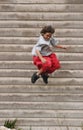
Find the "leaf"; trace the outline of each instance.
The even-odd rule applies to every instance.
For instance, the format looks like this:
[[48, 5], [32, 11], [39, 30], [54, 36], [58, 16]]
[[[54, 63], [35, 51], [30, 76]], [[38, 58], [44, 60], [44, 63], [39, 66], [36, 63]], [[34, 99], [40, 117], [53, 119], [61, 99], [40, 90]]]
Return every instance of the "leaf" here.
[[17, 121], [17, 119], [16, 119], [13, 121], [9, 120], [5, 121], [4, 126], [8, 128], [12, 128], [11, 129], [15, 128], [15, 125]]

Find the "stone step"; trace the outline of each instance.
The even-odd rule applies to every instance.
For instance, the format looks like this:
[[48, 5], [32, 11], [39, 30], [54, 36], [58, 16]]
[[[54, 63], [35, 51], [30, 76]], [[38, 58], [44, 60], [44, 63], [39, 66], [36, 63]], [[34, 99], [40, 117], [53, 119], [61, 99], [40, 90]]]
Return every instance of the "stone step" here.
[[47, 129], [52, 130], [82, 130], [82, 127], [71, 127], [67, 126], [63, 127], [64, 126], [58, 126], [46, 127], [40, 127], [34, 126], [36, 127], [20, 127], [24, 130], [26, 130], [31, 128], [33, 130], [42, 130], [40, 129], [45, 130], [49, 130]]
[[25, 93], [29, 94], [30, 93], [35, 94], [40, 93], [43, 94], [41, 93], [46, 94], [50, 94], [48, 93], [53, 94], [83, 94], [82, 90], [83, 92], [83, 85], [62, 85], [54, 84], [50, 85], [50, 84], [45, 85], [41, 84], [40, 85], [36, 84], [32, 84], [30, 85], [0, 85], [0, 93], [3, 93], [5, 96], [5, 93], [11, 93], [9, 94], [13, 93], [16, 94], [17, 93], [22, 94], [20, 93]]
[[81, 3], [82, 5], [83, 1], [81, 0], [78, 1], [78, 0], [73, 1], [73, 0], [68, 1], [64, 0], [55, 0], [57, 1], [53, 0], [49, 1], [51, 0], [41, 0], [43, 1], [39, 0], [33, 0], [35, 1], [31, 0], [26, 1], [28, 0], [15, 0], [17, 1], [11, 0], [3, 0], [5, 1], [0, 1], [0, 3], [9, 3], [10, 4], [11, 3], [16, 4], [20, 3], [24, 4], [22, 3], [29, 4], [33, 4], [31, 3], [35, 4], [39, 3], [40, 4], [42, 3], [46, 4], [50, 3], [48, 4], [54, 4], [52, 3], [57, 4], [55, 3], [64, 4], [80, 4]]
[[[30, 70], [24, 69], [2, 69], [4, 70], [0, 69], [0, 77], [30, 77], [34, 74], [33, 73], [37, 71], [38, 70], [34, 70], [30, 69], [32, 70], [28, 69]], [[59, 70], [55, 71], [51, 76], [50, 74], [50, 77], [55, 78], [66, 78], [64, 77], [69, 78], [83, 78], [83, 70]]]
[[[38, 126], [31, 127], [33, 126], [24, 126], [26, 127], [21, 126], [21, 129], [26, 130], [28, 129], [29, 130], [29, 129], [34, 130], [42, 130], [40, 129], [45, 130], [49, 130], [47, 129], [52, 130], [50, 129], [55, 130], [82, 130], [82, 127], [71, 127], [67, 126], [65, 127], [66, 126], [62, 127], [64, 126], [57, 127], [59, 126], [49, 126], [51, 127], [46, 126], [42, 127], [44, 126], [38, 127], [40, 126], [36, 127]], [[18, 126], [17, 128], [19, 128]]]
[[59, 20], [64, 21], [82, 21], [83, 20], [83, 16], [81, 12], [71, 13], [72, 12], [68, 13], [70, 12], [66, 13], [68, 12], [64, 13], [59, 13], [55, 12], [57, 13], [53, 12], [36, 12], [38, 13], [32, 12], [0, 12], [0, 20], [18, 20], [25, 21], [23, 20], [28, 20], [32, 21], [30, 20], [41, 21], [46, 21], [50, 19], [50, 21], [55, 21], [53, 20], [57, 21], [61, 21]]
[[[36, 43], [38, 39], [38, 37], [0, 37], [0, 44], [8, 44], [13, 45], [11, 44], [15, 45], [13, 44], [18, 45], [19, 43], [19, 45], [23, 44], [24, 45], [32, 45], [36, 44]], [[78, 45], [79, 42], [79, 45], [83, 45], [83, 38], [82, 37], [78, 38], [80, 37], [76, 38], [78, 37], [75, 38], [65, 37], [62, 38], [60, 37], [56, 38], [59, 40], [59, 44], [64, 45]]]
[[[0, 37], [0, 44], [12, 44], [10, 45], [15, 44], [21, 44], [19, 45], [23, 44], [27, 45], [31, 45], [36, 43], [38, 39], [37, 37]], [[80, 41], [82, 42], [81, 39]]]
[[[19, 45], [13, 44], [15, 45], [11, 44], [13, 45], [9, 44], [3, 44], [5, 45], [1, 44], [0, 45], [0, 52], [31, 52], [32, 51], [33, 45]], [[82, 48], [82, 47], [81, 46], [81, 48]]]
[[[70, 127], [68, 126], [75, 127], [82, 127], [82, 123], [80, 122], [83, 122], [83, 119], [72, 119], [58, 118], [59, 119], [55, 118], [22, 118], [18, 119], [18, 121], [19, 127], [24, 126], [32, 127], [36, 126], [39, 127], [37, 126], [42, 127], [42, 126], [45, 127], [53, 127], [51, 126], [58, 127], [56, 126], [62, 127], [66, 127], [64, 126]], [[0, 124], [3, 124], [6, 119], [9, 119], [14, 120], [14, 118], [2, 118], [4, 119], [0, 119]]]
[[17, 5], [13, 4], [0, 4], [0, 12], [6, 12], [4, 11], [11, 12], [59, 12], [57, 13], [62, 12], [82, 12], [83, 10], [83, 5], [81, 4], [53, 4], [55, 3], [47, 4], [42, 3], [40, 7], [40, 2], [39, 4], [35, 4], [35, 6], [34, 6], [33, 2], [32, 4], [15, 4]]
[[[38, 126], [39, 127], [35, 126], [31, 127], [33, 126], [24, 126], [26, 127], [21, 126], [21, 129], [25, 130], [29, 129], [34, 130], [42, 130], [40, 129], [45, 130], [49, 130], [47, 129], [52, 130], [50, 129], [55, 130], [82, 130], [82, 127], [76, 127], [62, 126], [53, 126], [47, 127], [49, 126], [42, 126], [40, 127]], [[19, 128], [18, 126], [17, 128]]]
[[10, 102], [7, 102], [3, 101], [5, 102], [0, 102], [0, 109], [3, 110], [14, 110], [12, 109], [19, 111], [19, 107], [21, 110], [28, 110], [26, 111], [31, 110], [57, 110], [55, 111], [59, 110], [63, 110], [63, 111], [67, 110], [71, 111], [72, 110], [83, 111], [83, 103], [78, 101], [79, 102], [71, 102], [73, 101], [69, 102], [23, 102], [25, 101], [21, 102], [16, 102], [18, 101], [12, 102], [14, 101]]
[[83, 27], [83, 22], [81, 21], [25, 21], [27, 20], [23, 21], [19, 21], [15, 20], [17, 21], [9, 20], [8, 19], [5, 23], [5, 20], [1, 21], [0, 22], [0, 28], [35, 28], [33, 29], [37, 28], [41, 28], [46, 25], [54, 25], [52, 26], [56, 28], [54, 29], [58, 28], [62, 29], [61, 28], [67, 29], [65, 28], [69, 29], [67, 28], [71, 29], [73, 28], [76, 29], [82, 29]]
[[[0, 61], [6, 61], [4, 60], [8, 61], [6, 60], [11, 61], [13, 60], [14, 61], [31, 61], [32, 60], [32, 56], [30, 52], [0, 52]], [[83, 53], [67, 53], [67, 49], [66, 51], [65, 49], [63, 53], [60, 52], [56, 53], [56, 54], [60, 61], [83, 61]]]
[[[27, 29], [21, 28], [1, 28], [0, 31], [0, 37], [30, 37], [34, 36], [32, 37], [39, 36], [40, 30], [41, 29], [36, 29], [36, 31], [35, 33], [35, 29], [31, 28]], [[63, 36], [68, 37], [83, 37], [83, 29], [56, 29], [56, 36], [59, 37], [65, 37]]]
[[64, 93], [50, 93], [52, 94], [48, 93], [47, 94], [45, 93], [0, 93], [0, 102], [64, 102], [62, 101], [67, 102], [82, 102], [83, 100], [83, 94], [78, 94]]
[[50, 21], [52, 22], [48, 21], [30, 21], [32, 22], [28, 21], [27, 22], [25, 21], [14, 21], [10, 20], [12, 21], [7, 21], [5, 24], [5, 21], [0, 21], [0, 28], [33, 28], [31, 27], [36, 28], [41, 28], [47, 24], [50, 25], [50, 24], [54, 26], [52, 27], [59, 28], [76, 28], [74, 29], [78, 28], [76, 29], [82, 29], [83, 23], [82, 21]]
[[[38, 39], [38, 37], [0, 37], [0, 44], [9, 44], [12, 45], [12, 44], [16, 45], [14, 44], [19, 45], [17, 44], [22, 45], [32, 45], [36, 44], [36, 43]], [[79, 38], [75, 37], [77, 38], [62, 37], [64, 38], [59, 37], [58, 40], [59, 40], [59, 44], [64, 45], [78, 45], [79, 42], [79, 45], [83, 45], [83, 38], [81, 37], [82, 38], [77, 37]]]
[[[18, 44], [20, 45], [12, 44], [3, 44], [5, 45], [1, 44], [0, 45], [0, 52], [31, 52], [33, 47], [33, 45], [22, 45]], [[72, 53], [82, 53], [83, 51], [83, 45], [65, 45], [63, 46], [67, 47], [67, 51], [65, 52]], [[64, 52], [64, 50], [63, 49], [59, 49], [51, 47], [53, 48], [51, 49], [55, 51], [53, 52]]]
[[75, 110], [64, 110], [66, 111], [60, 110], [24, 110], [19, 108], [19, 110], [16, 110], [14, 109], [10, 111], [11, 110], [0, 110], [0, 118], [13, 118], [11, 117], [16, 118], [41, 118], [39, 119], [43, 118], [47, 118], [46, 119], [50, 118], [54, 119], [55, 117], [55, 119], [58, 118], [64, 118], [65, 116], [65, 119], [74, 119], [72, 120], [77, 119], [79, 119], [77, 120], [82, 119], [83, 115], [83, 111]]
[[[4, 77], [0, 77], [0, 85], [31, 85], [32, 83], [31, 82], [31, 78], [27, 77], [26, 78], [22, 77], [6, 77], [2, 78]], [[56, 79], [52, 78], [49, 78], [49, 85], [55, 85], [53, 84], [58, 85], [83, 85], [83, 78], [54, 78]], [[40, 85], [42, 85], [40, 84], [45, 85], [42, 80], [41, 78], [35, 83]]]
[[[0, 69], [23, 69], [27, 70], [25, 69], [30, 70], [36, 70], [36, 67], [33, 65], [32, 61], [0, 61]], [[61, 64], [61, 70], [83, 70], [83, 61], [62, 61], [60, 62]]]

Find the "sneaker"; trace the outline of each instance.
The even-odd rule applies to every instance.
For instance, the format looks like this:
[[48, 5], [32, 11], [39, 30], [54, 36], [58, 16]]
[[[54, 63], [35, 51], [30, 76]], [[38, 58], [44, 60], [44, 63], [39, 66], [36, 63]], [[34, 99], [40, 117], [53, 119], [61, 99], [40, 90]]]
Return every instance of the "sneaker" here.
[[35, 83], [38, 78], [39, 80], [39, 75], [38, 77], [37, 72], [36, 72], [32, 75], [31, 80], [32, 81], [30, 82]]
[[49, 76], [45, 74], [41, 74], [41, 78], [42, 77], [45, 84], [49, 83], [48, 82], [48, 78]]

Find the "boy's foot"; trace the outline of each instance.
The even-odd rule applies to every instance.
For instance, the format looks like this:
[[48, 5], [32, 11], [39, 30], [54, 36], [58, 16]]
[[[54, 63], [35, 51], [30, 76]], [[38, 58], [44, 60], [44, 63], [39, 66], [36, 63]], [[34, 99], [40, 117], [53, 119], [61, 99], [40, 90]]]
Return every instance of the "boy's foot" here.
[[49, 83], [48, 82], [48, 78], [50, 77], [46, 74], [41, 74], [41, 78], [42, 77], [45, 84]]
[[35, 83], [38, 78], [39, 80], [39, 75], [38, 77], [37, 72], [36, 72], [32, 75], [31, 80], [32, 81], [30, 82]]

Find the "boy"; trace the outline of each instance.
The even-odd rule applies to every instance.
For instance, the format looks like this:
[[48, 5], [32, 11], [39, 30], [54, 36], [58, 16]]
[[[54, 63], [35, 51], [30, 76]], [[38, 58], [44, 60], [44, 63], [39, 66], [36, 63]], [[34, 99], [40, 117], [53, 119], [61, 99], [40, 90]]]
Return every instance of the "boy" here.
[[34, 65], [36, 65], [38, 69], [38, 71], [33, 74], [31, 78], [31, 82], [34, 83], [40, 78], [40, 74], [45, 84], [49, 83], [48, 82], [48, 79], [49, 75], [47, 74], [50, 74], [54, 72], [55, 70], [60, 68], [60, 64], [58, 59], [55, 53], [52, 52], [51, 47], [52, 46], [57, 48], [66, 49], [66, 48], [59, 45], [57, 45], [57, 41], [58, 40], [54, 39], [52, 35], [53, 35], [55, 31], [53, 27], [51, 26], [46, 26], [41, 30], [40, 34], [41, 34], [37, 43], [33, 48], [32, 51], [32, 53]]

